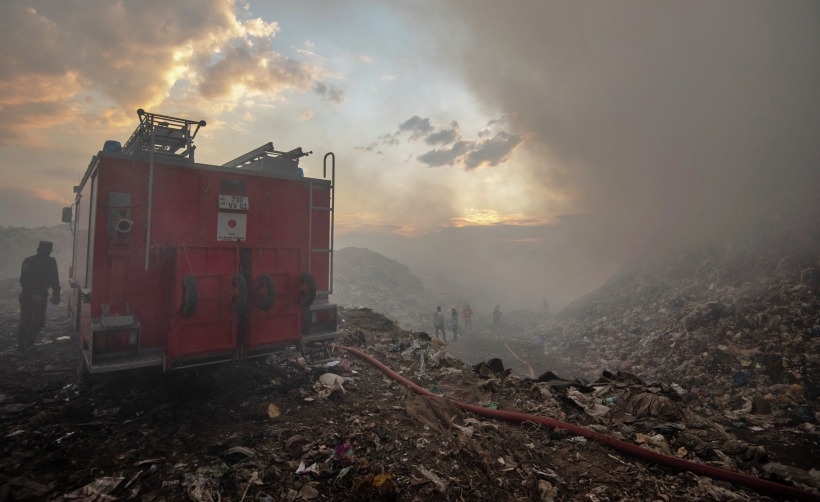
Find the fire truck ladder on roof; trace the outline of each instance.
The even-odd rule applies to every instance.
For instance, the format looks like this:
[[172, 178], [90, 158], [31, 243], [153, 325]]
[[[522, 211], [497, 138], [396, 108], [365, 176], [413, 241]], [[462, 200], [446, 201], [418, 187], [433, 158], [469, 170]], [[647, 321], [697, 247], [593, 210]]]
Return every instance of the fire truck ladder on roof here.
[[193, 162], [195, 148], [193, 141], [200, 128], [206, 125], [205, 120], [195, 121], [145, 112], [142, 108], [137, 113], [141, 122], [122, 149], [124, 153], [133, 155], [142, 152], [147, 152], [151, 154], [161, 154], [187, 158]]
[[[147, 153], [149, 166], [147, 211], [146, 224], [145, 268], [148, 271], [151, 239], [154, 158], [156, 154], [184, 158], [194, 162], [194, 149], [193, 140], [200, 128], [206, 125], [205, 120], [195, 121], [145, 112], [143, 109], [138, 109], [137, 113], [141, 122], [123, 148], [123, 153], [132, 155], [140, 153]], [[194, 124], [196, 128], [191, 131]]]
[[[308, 264], [308, 271], [312, 273], [312, 258], [314, 253], [326, 253], [329, 258], [329, 272], [328, 285], [329, 289], [326, 291], [317, 291], [317, 294], [333, 294], [333, 256], [335, 216], [335, 199], [334, 195], [335, 185], [335, 156], [331, 151], [324, 156], [324, 172], [323, 177], [327, 179], [328, 159], [330, 157], [331, 178], [329, 202], [329, 206], [315, 206], [313, 197], [314, 183], [310, 182], [310, 192], [309, 241]], [[314, 211], [329, 211], [331, 216], [330, 223], [329, 248], [313, 248], [313, 235], [312, 228]]]

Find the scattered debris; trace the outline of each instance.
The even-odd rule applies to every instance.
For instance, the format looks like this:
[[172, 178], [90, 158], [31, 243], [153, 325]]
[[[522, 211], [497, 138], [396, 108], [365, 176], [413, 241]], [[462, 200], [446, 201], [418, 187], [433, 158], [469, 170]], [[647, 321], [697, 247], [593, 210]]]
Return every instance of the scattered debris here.
[[[753, 475], [818, 494], [817, 390], [820, 329], [817, 284], [800, 283], [801, 261], [741, 282], [715, 271], [720, 257], [705, 252], [671, 277], [639, 273], [549, 319], [519, 320], [521, 328], [500, 343], [477, 335], [448, 345], [423, 333], [402, 330], [394, 321], [365, 308], [341, 311], [343, 335], [336, 343], [362, 348], [435, 397], [419, 396], [368, 365], [334, 350], [335, 360], [312, 365], [295, 349], [244, 364], [196, 368], [167, 375], [144, 374], [80, 384], [76, 378], [75, 342], [64, 309], [49, 309], [49, 322], [31, 353], [19, 354], [14, 350], [17, 307], [13, 280], [0, 287], [0, 500], [367, 500], [766, 500], [765, 495], [720, 481], [657, 468], [565, 430], [489, 419], [460, 410], [454, 400], [511, 412], [534, 414], [577, 424], [663, 454]], [[742, 372], [749, 380], [740, 386], [734, 376]], [[512, 312], [504, 318], [516, 326]]]

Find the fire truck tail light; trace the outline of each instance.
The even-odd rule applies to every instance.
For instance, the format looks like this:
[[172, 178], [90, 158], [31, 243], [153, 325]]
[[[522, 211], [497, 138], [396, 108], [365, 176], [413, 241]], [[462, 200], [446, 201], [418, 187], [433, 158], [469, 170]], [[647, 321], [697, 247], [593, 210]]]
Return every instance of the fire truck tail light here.
[[311, 315], [311, 319], [312, 323], [320, 323], [322, 324], [335, 321], [336, 315], [336, 308], [332, 309], [328, 309], [313, 311]]

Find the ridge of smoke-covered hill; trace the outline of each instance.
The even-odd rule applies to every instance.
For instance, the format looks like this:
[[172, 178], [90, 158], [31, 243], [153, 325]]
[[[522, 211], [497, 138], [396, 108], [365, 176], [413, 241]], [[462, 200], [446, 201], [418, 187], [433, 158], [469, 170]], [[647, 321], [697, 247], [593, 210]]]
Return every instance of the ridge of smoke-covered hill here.
[[72, 256], [72, 241], [73, 237], [67, 223], [55, 226], [31, 228], [15, 227], [0, 227], [0, 267], [0, 279], [19, 278], [22, 261], [27, 257], [35, 254], [39, 241], [45, 240], [54, 242], [54, 250], [52, 255], [57, 261], [61, 280], [65, 281]]
[[437, 298], [407, 266], [366, 248], [347, 247], [334, 252], [334, 289], [331, 300], [344, 307], [366, 307], [389, 317], [396, 321], [402, 326], [417, 327], [431, 316], [434, 306], [440, 302]]
[[640, 307], [646, 308], [660, 301], [668, 301], [679, 306], [692, 302], [707, 301], [717, 287], [741, 289], [757, 284], [801, 279], [800, 275], [820, 266], [820, 231], [814, 230], [800, 235], [782, 233], [754, 238], [748, 237], [721, 244], [696, 245], [671, 251], [646, 262], [625, 269], [599, 288], [572, 303], [560, 313], [559, 319], [579, 318], [584, 316], [601, 317]]

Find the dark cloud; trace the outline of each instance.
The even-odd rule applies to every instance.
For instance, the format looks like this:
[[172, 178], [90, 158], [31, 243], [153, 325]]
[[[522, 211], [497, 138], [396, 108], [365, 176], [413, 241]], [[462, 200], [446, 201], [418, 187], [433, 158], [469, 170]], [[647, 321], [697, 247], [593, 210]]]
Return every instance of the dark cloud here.
[[335, 104], [341, 104], [345, 102], [345, 96], [344, 91], [340, 87], [325, 83], [326, 82], [318, 82], [314, 87], [314, 91], [328, 101]]
[[[454, 143], [449, 147], [432, 150], [417, 157], [418, 161], [430, 167], [436, 167], [446, 165], [460, 165], [469, 170], [475, 169], [482, 166], [497, 166], [507, 161], [514, 150], [525, 140], [521, 136], [500, 132], [491, 139], [476, 141], [461, 140]], [[454, 132], [452, 130], [440, 132]]]
[[425, 142], [429, 145], [446, 145], [452, 143], [458, 139], [460, 134], [458, 124], [454, 123], [452, 129], [444, 129], [430, 134], [425, 138]]
[[500, 132], [491, 139], [479, 142], [475, 146], [466, 156], [464, 162], [466, 169], [474, 169], [482, 165], [495, 166], [505, 162], [509, 157], [515, 148], [523, 142], [523, 138], [503, 132]]
[[428, 118], [423, 119], [416, 115], [407, 120], [403, 123], [399, 125], [399, 132], [409, 132], [411, 140], [415, 140], [423, 137], [430, 133], [433, 129]]
[[438, 149], [430, 151], [417, 157], [418, 161], [430, 167], [436, 167], [446, 165], [453, 165], [457, 162], [467, 153], [473, 149], [475, 143], [467, 141], [458, 141], [448, 148]]
[[388, 133], [378, 138], [378, 139], [382, 144], [389, 145], [397, 145], [400, 143], [399, 134], [397, 133]]
[[[469, 170], [484, 166], [497, 166], [507, 161], [512, 153], [524, 140], [521, 136], [500, 131], [492, 139], [484, 139], [492, 132], [488, 129], [484, 129], [479, 132], [477, 140], [462, 139], [458, 121], [452, 121], [449, 128], [438, 129], [432, 125], [429, 119], [415, 115], [398, 126], [398, 132], [383, 135], [378, 140], [387, 145], [398, 145], [401, 133], [409, 133], [411, 141], [422, 141], [428, 145], [439, 145], [443, 146], [417, 156], [416, 160], [430, 167], [437, 167], [447, 165], [459, 165]], [[491, 120], [490, 125], [497, 124], [502, 120]]]

